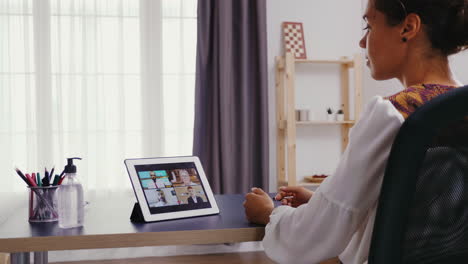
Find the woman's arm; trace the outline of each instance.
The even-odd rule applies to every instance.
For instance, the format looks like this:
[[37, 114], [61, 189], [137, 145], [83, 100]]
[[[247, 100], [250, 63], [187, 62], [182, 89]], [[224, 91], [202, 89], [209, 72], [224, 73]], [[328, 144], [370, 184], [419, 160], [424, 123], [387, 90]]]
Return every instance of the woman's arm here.
[[349, 144], [341, 159], [337, 168], [333, 175], [324, 181], [307, 204], [294, 208], [286, 206], [281, 206], [272, 211], [270, 222], [267, 226], [263, 244], [266, 252], [269, 257], [281, 263], [315, 263], [339, 255], [345, 248], [360, 225], [364, 222], [369, 210], [376, 202], [379, 194], [384, 171], [392, 143], [403, 121], [403, 117], [395, 109], [389, 101], [385, 101], [380, 97], [375, 97], [366, 107], [361, 118], [351, 130]]

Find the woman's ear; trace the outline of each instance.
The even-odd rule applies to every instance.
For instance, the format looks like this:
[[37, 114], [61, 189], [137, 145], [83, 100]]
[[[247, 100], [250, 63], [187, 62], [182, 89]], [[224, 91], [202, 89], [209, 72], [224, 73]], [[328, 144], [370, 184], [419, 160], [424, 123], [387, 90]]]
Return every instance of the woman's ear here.
[[400, 34], [403, 41], [405, 42], [415, 37], [421, 30], [421, 20], [418, 14], [410, 13], [405, 19], [402, 24], [402, 29]]

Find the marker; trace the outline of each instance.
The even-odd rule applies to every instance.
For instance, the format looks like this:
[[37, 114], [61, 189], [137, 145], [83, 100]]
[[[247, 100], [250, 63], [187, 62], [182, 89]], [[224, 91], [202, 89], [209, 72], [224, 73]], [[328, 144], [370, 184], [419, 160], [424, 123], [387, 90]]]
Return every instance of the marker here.
[[37, 181], [36, 175], [37, 174], [33, 173], [31, 174], [31, 178], [36, 185], [37, 188], [37, 184], [36, 179]]
[[60, 177], [59, 182], [58, 180], [58, 185], [62, 185], [61, 184], [63, 181], [65, 177]]
[[[37, 185], [33, 179], [33, 177], [28, 174], [25, 175], [25, 176], [28, 180], [30, 182], [30, 186], [35, 187], [37, 187]], [[33, 172], [33, 176], [35, 176], [34, 174]]]
[[[42, 185], [39, 171], [36, 176], [37, 180], [36, 181], [38, 187], [41, 187]], [[33, 174], [34, 176], [34, 173]]]
[[50, 185], [50, 183], [48, 177], [43, 176], [45, 177], [41, 180], [42, 186], [46, 187]]
[[64, 169], [60, 175], [59, 178], [58, 185], [60, 185], [64, 179], [65, 169]]
[[59, 175], [55, 175], [52, 185], [54, 186], [58, 185], [58, 183], [60, 179]]

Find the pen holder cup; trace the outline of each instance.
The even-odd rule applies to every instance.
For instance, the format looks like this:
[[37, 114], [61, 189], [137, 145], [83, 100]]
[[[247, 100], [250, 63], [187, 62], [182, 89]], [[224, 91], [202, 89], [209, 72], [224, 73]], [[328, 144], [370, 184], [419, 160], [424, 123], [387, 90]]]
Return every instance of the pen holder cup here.
[[46, 187], [29, 187], [29, 222], [51, 222], [58, 221], [57, 191], [58, 186], [48, 186]]

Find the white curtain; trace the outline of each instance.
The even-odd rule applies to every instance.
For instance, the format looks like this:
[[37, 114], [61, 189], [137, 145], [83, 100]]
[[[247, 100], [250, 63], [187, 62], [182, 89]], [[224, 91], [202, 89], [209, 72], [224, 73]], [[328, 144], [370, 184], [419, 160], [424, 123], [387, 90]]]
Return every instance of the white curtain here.
[[21, 192], [25, 191], [24, 183], [14, 173], [15, 166], [26, 172], [44, 172], [44, 168], [50, 169], [55, 166], [55, 173], [61, 173], [67, 157], [82, 157], [83, 161], [77, 161], [78, 174], [86, 190], [123, 190], [132, 188], [122, 161], [127, 158], [179, 155], [190, 155], [192, 147], [196, 33], [196, 0], [0, 0], [0, 176], [3, 190]]

